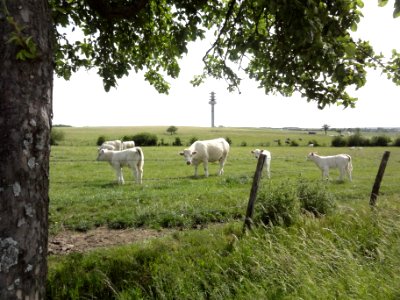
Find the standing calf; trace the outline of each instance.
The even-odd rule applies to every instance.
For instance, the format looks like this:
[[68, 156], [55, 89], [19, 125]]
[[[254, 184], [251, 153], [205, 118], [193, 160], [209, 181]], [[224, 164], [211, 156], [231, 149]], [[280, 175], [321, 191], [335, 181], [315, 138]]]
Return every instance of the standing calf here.
[[135, 142], [133, 141], [123, 141], [121, 146], [121, 150], [123, 150], [135, 147]]
[[115, 169], [118, 183], [120, 184], [124, 184], [124, 180], [122, 172], [122, 167], [127, 166], [131, 169], [136, 180], [136, 183], [141, 184], [143, 175], [144, 155], [142, 150], [140, 147], [136, 147], [120, 151], [117, 151], [105, 149], [100, 149], [98, 154], [97, 161], [107, 161]]
[[271, 154], [268, 150], [264, 150], [257, 149], [253, 150], [250, 152], [256, 157], [254, 158], [259, 159], [260, 154], [262, 154], [266, 155], [266, 156], [263, 168], [264, 167], [265, 168], [268, 178], [270, 178], [270, 168], [271, 158]]
[[122, 144], [121, 140], [114, 140], [112, 141], [106, 141], [100, 146], [99, 150], [103, 149], [112, 150], [122, 150]]
[[222, 175], [224, 171], [223, 168], [227, 158], [230, 148], [229, 144], [226, 140], [222, 138], [218, 138], [218, 139], [199, 141], [194, 142], [189, 148], [185, 149], [178, 154], [184, 156], [187, 165], [193, 165], [195, 169], [194, 174], [196, 178], [198, 174], [197, 170], [200, 163], [203, 163], [204, 167], [205, 177], [209, 177], [208, 166], [208, 162], [214, 162], [218, 161], [220, 165], [220, 168], [217, 175]]
[[322, 179], [329, 177], [329, 169], [334, 168], [338, 168], [340, 173], [340, 180], [343, 180], [346, 172], [351, 182], [352, 180], [352, 172], [353, 168], [352, 165], [351, 156], [347, 154], [341, 154], [330, 156], [320, 156], [314, 152], [310, 152], [307, 157], [310, 160], [314, 161], [317, 166], [319, 167], [322, 172]]

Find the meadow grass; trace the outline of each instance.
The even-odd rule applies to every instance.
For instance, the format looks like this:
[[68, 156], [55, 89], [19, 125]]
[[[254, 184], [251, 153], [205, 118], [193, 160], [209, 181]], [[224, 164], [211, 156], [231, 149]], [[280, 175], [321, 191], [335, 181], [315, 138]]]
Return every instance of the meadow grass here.
[[[233, 143], [223, 176], [216, 176], [218, 165], [210, 165], [210, 178], [205, 178], [201, 167], [198, 178], [193, 178], [193, 168], [186, 165], [178, 153], [183, 147], [143, 147], [145, 161], [143, 185], [136, 185], [128, 169], [124, 170], [126, 185], [116, 185], [114, 172], [108, 164], [95, 161], [97, 153], [96, 138], [105, 132], [112, 138], [140, 132], [149, 132], [167, 137], [164, 128], [140, 128], [95, 128], [69, 128], [64, 142], [52, 148], [50, 174], [50, 234], [56, 234], [59, 230], [68, 229], [85, 231], [98, 226], [107, 226], [113, 229], [139, 227], [186, 229], [169, 237], [153, 241], [62, 257], [49, 257], [49, 299], [80, 299], [84, 298], [113, 299], [247, 299], [251, 297], [258, 299], [316, 299], [360, 299], [395, 298], [399, 296], [400, 235], [399, 220], [400, 212], [398, 179], [400, 174], [400, 147], [366, 148], [355, 150], [327, 147], [311, 148], [324, 156], [344, 152], [353, 156], [353, 182], [336, 180], [339, 171], [332, 171], [330, 181], [321, 183], [335, 198], [338, 206], [334, 213], [321, 218], [301, 214], [292, 226], [257, 227], [243, 235], [242, 225], [257, 161], [249, 153], [253, 148], [267, 145], [272, 154], [271, 179], [262, 178], [261, 186], [266, 189], [278, 186], [296, 187], [299, 181], [315, 182], [322, 176], [314, 163], [305, 159], [310, 148], [305, 146], [308, 136], [303, 132], [286, 132], [278, 130], [219, 128], [179, 128], [178, 135], [185, 141], [194, 136], [199, 138], [230, 137]], [[381, 187], [377, 209], [371, 211], [368, 202], [383, 151], [392, 151]], [[277, 146], [274, 140], [288, 138], [304, 142], [300, 147]], [[329, 137], [322, 133], [312, 137], [329, 146]], [[189, 230], [200, 226], [206, 230]]]

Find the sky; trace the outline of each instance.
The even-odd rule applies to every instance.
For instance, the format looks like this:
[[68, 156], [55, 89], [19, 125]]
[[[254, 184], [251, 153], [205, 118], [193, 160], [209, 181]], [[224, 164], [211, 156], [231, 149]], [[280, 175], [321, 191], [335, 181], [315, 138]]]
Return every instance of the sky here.
[[[400, 97], [400, 86], [396, 86], [378, 71], [369, 70], [366, 85], [350, 94], [358, 99], [355, 108], [345, 108], [335, 105], [319, 110], [316, 102], [309, 102], [297, 95], [286, 97], [279, 95], [267, 95], [257, 87], [257, 83], [248, 79], [244, 79], [240, 87], [241, 92], [228, 92], [225, 81], [210, 79], [198, 87], [193, 87], [190, 82], [194, 75], [199, 75], [202, 71], [201, 59], [210, 45], [210, 41], [200, 41], [189, 45], [189, 53], [181, 61], [181, 72], [178, 79], [170, 80], [171, 88], [168, 95], [160, 94], [143, 79], [143, 74], [132, 73], [128, 76], [119, 80], [117, 88], [113, 88], [108, 93], [104, 91], [102, 80], [94, 70], [88, 71], [82, 70], [72, 75], [69, 82], [55, 76], [53, 95], [53, 124], [61, 124], [79, 127], [88, 126], [184, 126], [211, 127], [211, 119], [210, 93], [215, 91], [216, 103], [214, 108], [215, 126], [236, 127], [268, 127], [279, 128], [286, 127], [319, 128], [326, 124], [333, 128], [396, 127], [400, 127], [399, 109]], [[378, 0], [365, 0], [365, 5], [362, 11], [364, 16], [354, 36], [370, 41], [377, 53], [381, 52], [389, 56], [392, 49], [400, 50], [400, 40], [398, 36], [400, 29], [400, 18], [392, 19], [393, 1], [391, 1], [383, 8], [377, 7]]]

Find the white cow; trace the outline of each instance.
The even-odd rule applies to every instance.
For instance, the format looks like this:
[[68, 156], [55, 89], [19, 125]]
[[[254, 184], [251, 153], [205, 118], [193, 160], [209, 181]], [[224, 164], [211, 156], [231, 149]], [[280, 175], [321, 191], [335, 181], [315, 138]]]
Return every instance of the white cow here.
[[121, 140], [114, 140], [112, 141], [106, 141], [100, 146], [99, 150], [103, 149], [112, 150], [118, 150], [116, 151], [122, 150], [122, 144]]
[[262, 154], [266, 155], [265, 161], [264, 163], [264, 167], [266, 171], [268, 178], [270, 178], [270, 170], [271, 158], [271, 154], [268, 150], [264, 150], [256, 149], [254, 150], [252, 150], [251, 153], [254, 154], [255, 158], [258, 159], [259, 159], [260, 154]]
[[225, 139], [221, 138], [216, 138], [218, 139], [199, 141], [195, 142], [188, 148], [178, 154], [183, 155], [187, 165], [193, 165], [195, 169], [194, 170], [194, 176], [197, 177], [198, 173], [198, 164], [203, 163], [204, 167], [205, 177], [209, 177], [208, 166], [208, 162], [215, 162], [219, 160], [220, 168], [217, 175], [222, 175], [224, 171], [223, 168], [227, 158], [230, 149], [230, 145]]
[[334, 168], [338, 168], [340, 173], [340, 180], [343, 180], [346, 172], [348, 176], [350, 181], [352, 181], [352, 169], [353, 171], [351, 155], [345, 154], [341, 154], [330, 156], [320, 156], [314, 152], [310, 152], [307, 157], [310, 160], [314, 161], [317, 166], [319, 167], [322, 172], [322, 179], [329, 177], [329, 169]]
[[122, 144], [122, 149], [120, 150], [123, 150], [135, 147], [135, 142], [133, 141], [123, 141]]
[[122, 167], [126, 166], [132, 169], [133, 174], [136, 180], [136, 183], [140, 184], [142, 183], [144, 160], [144, 155], [142, 150], [139, 146], [134, 148], [130, 148], [125, 150], [119, 151], [104, 149], [99, 150], [97, 161], [105, 161], [109, 162], [111, 166], [115, 169], [118, 183], [120, 184], [124, 184], [124, 180], [122, 172]]

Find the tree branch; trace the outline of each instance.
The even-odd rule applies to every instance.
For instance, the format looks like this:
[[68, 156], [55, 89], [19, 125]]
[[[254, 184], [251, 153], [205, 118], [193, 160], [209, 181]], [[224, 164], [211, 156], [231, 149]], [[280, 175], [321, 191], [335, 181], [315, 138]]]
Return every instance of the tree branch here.
[[100, 16], [106, 19], [111, 20], [131, 19], [136, 17], [140, 11], [142, 11], [145, 7], [148, 4], [149, 0], [132, 0], [130, 4], [124, 3], [117, 3], [107, 0], [86, 0], [86, 2], [90, 8], [97, 12]]

